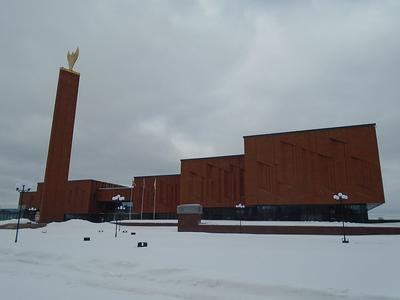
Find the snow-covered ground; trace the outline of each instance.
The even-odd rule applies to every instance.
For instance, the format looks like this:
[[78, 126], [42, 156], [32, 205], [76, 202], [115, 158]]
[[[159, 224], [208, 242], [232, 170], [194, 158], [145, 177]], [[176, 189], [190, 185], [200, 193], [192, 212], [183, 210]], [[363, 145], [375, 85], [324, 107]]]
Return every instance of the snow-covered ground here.
[[[350, 244], [341, 244], [341, 236], [314, 236], [178, 233], [176, 227], [122, 227], [118, 237], [114, 238], [115, 225], [111, 224], [95, 224], [83, 221], [74, 220], [63, 223], [53, 223], [44, 228], [20, 230], [18, 243], [14, 243], [15, 230], [0, 230], [0, 277], [1, 299], [159, 299], [354, 299], [400, 299], [399, 271], [400, 267], [399, 251], [400, 247], [400, 236], [350, 236]], [[137, 248], [137, 241], [148, 241], [148, 248]], [[91, 236], [91, 242], [83, 241], [84, 236]], [[133, 230], [137, 235], [130, 235]]]
[[[11, 220], [6, 220], [0, 221], [0, 225], [10, 224], [13, 223], [11, 224], [16, 224], [18, 221], [18, 219], [9, 219]], [[34, 223], [30, 220], [25, 218], [21, 218], [20, 220], [20, 224]]]

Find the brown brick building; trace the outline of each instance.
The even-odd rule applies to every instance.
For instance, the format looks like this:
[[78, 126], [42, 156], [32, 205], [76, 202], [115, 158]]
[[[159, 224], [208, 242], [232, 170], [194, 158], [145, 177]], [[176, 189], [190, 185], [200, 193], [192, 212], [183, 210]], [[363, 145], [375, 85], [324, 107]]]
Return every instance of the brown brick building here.
[[151, 219], [155, 213], [158, 218], [174, 218], [176, 215], [176, 209], [180, 202], [180, 174], [174, 174], [172, 175], [144, 176], [138, 176], [134, 178], [134, 186], [135, 186], [133, 195], [134, 203], [134, 212], [139, 218]]
[[38, 184], [36, 192], [23, 193], [22, 203], [26, 208], [35, 207], [40, 210], [41, 222], [60, 221], [71, 218], [87, 218], [95, 221], [113, 219], [116, 207], [122, 204], [112, 200], [117, 194], [125, 198], [124, 203], [127, 207], [125, 215], [136, 218], [176, 218], [176, 207], [180, 204], [202, 204], [205, 218], [224, 219], [233, 219], [238, 217], [235, 205], [239, 203], [245, 204], [244, 218], [254, 220], [340, 220], [340, 207], [331, 196], [335, 193], [344, 191], [349, 197], [345, 209], [347, 219], [362, 221], [368, 219], [368, 210], [384, 202], [384, 196], [375, 128], [375, 124], [370, 124], [248, 136], [244, 136], [244, 154], [226, 156], [186, 159], [181, 160], [181, 174], [135, 177], [131, 187], [92, 180], [68, 180], [72, 140], [80, 74], [61, 67], [59, 77], [44, 182]]
[[246, 196], [246, 204], [252, 205], [264, 202], [271, 204], [331, 204], [331, 194], [343, 190], [350, 196], [347, 202], [351, 204], [365, 203], [371, 206], [384, 202], [383, 190], [375, 129], [374, 123], [369, 125], [353, 126], [261, 135], [244, 137], [246, 174], [245, 180]]
[[346, 206], [349, 216], [364, 221], [367, 217], [367, 210], [384, 203], [384, 197], [375, 128], [375, 124], [361, 125], [301, 131], [251, 136], [244, 137], [246, 175], [245, 177], [246, 205], [250, 206], [258, 206], [258, 214], [262, 219], [267, 218], [293, 219], [308, 220], [329, 220], [338, 218], [338, 206], [332, 198], [333, 193], [344, 192], [349, 196]]
[[237, 217], [235, 205], [239, 203], [245, 204], [244, 218], [255, 220], [337, 220], [341, 218], [341, 208], [331, 195], [342, 191], [349, 196], [345, 206], [346, 218], [361, 221], [368, 220], [368, 210], [384, 203], [384, 197], [375, 127], [375, 123], [360, 125], [299, 131], [248, 136], [244, 136], [244, 155], [191, 159], [181, 161], [181, 204], [202, 204], [205, 218], [228, 219]]

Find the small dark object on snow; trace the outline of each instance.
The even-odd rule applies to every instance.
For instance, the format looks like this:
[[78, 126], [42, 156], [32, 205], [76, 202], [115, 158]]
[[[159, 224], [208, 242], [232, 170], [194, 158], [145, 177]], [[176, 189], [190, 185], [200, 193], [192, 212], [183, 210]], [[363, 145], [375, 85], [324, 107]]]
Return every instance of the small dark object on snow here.
[[147, 247], [147, 242], [138, 242], [138, 247]]
[[131, 232], [131, 235], [136, 235], [136, 233], [135, 232]]
[[90, 237], [84, 237], [84, 241], [90, 241]]
[[127, 233], [127, 230], [123, 230], [123, 233]]
[[99, 232], [103, 232], [103, 230], [99, 230]]

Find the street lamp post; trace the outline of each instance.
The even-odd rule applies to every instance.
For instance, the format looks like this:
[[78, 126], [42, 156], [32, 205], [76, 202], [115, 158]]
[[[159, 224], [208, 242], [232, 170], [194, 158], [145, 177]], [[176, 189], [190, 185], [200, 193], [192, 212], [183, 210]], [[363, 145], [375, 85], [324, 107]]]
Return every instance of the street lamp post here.
[[121, 214], [125, 209], [126, 208], [122, 205], [121, 205], [117, 207], [118, 213], [118, 222], [119, 220], [118, 226], [119, 224], [118, 228], [118, 231], [120, 231], [121, 227]]
[[344, 220], [344, 212], [343, 201], [348, 199], [348, 197], [347, 195], [340, 192], [338, 194], [334, 194], [333, 197], [333, 199], [339, 202], [341, 206], [341, 216], [342, 220], [343, 236], [342, 243], [349, 243], [349, 241], [350, 240], [346, 239], [345, 231]]
[[124, 210], [124, 206], [119, 204], [126, 199], [122, 196], [118, 194], [119, 195], [115, 195], [117, 196], [112, 197], [112, 201], [116, 201], [117, 204], [115, 210], [115, 226], [116, 224], [115, 231], [115, 237], [117, 237], [118, 225], [118, 219], [120, 211]]
[[241, 227], [242, 218], [244, 211], [245, 205], [241, 203], [240, 203], [235, 206], [238, 210], [239, 208], [240, 222], [240, 233], [242, 232]]
[[133, 203], [133, 197], [132, 199], [133, 192], [134, 187], [135, 189], [135, 184], [134, 181], [130, 187], [130, 198], [129, 202], [130, 200], [129, 215], [129, 219], [130, 221], [132, 217]]
[[29, 209], [28, 207], [28, 217], [32, 222], [32, 218], [34, 220], [35, 213], [37, 210], [38, 209], [34, 207], [30, 207]]
[[27, 188], [25, 184], [22, 184], [22, 188], [21, 186], [17, 186], [16, 189], [16, 191], [20, 193], [19, 197], [18, 208], [18, 220], [16, 230], [15, 243], [17, 243], [18, 237], [19, 228], [21, 215], [21, 209], [22, 207], [21, 202], [23, 197], [23, 193], [25, 192], [29, 192], [30, 190], [30, 188]]

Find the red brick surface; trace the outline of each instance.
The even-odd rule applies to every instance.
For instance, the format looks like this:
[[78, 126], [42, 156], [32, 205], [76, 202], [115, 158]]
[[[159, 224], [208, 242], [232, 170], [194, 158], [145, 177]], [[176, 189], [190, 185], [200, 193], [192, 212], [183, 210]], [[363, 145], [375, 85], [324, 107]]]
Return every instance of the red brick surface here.
[[[177, 205], [180, 203], [180, 175], [163, 175], [159, 176], [139, 176], [134, 178], [135, 187], [133, 192], [134, 206], [134, 213], [141, 213], [142, 196], [143, 194], [143, 213], [153, 213], [155, 202], [156, 213], [171, 213], [175, 214]], [[156, 179], [156, 188], [153, 186]], [[156, 198], [154, 202], [154, 194]]]
[[95, 194], [96, 201], [103, 202], [112, 202], [112, 198], [117, 195], [123, 196], [125, 198], [124, 202], [130, 202], [130, 201], [133, 196], [133, 190], [129, 187], [116, 187], [114, 188], [102, 188], [98, 189], [95, 191], [96, 195]]
[[178, 231], [183, 232], [194, 232], [199, 231], [199, 226], [201, 219], [201, 215], [197, 214], [179, 214], [178, 217]]
[[[60, 70], [52, 124], [46, 168], [41, 203], [40, 222], [57, 221], [62, 221], [64, 218], [64, 210], [65, 202], [68, 196], [68, 180], [70, 161], [73, 133], [79, 82], [79, 74], [74, 72], [70, 72], [62, 68]], [[73, 201], [80, 201], [80, 199], [76, 199]], [[86, 204], [82, 204], [82, 207]]]
[[378, 150], [374, 124], [276, 134], [271, 134], [245, 137], [245, 160], [246, 174], [245, 179], [246, 205], [267, 204], [274, 205], [297, 204], [336, 204], [331, 195], [340, 191], [346, 193], [349, 197], [348, 204], [355, 203], [368, 203], [379, 204], [384, 203], [384, 197]]
[[236, 204], [245, 200], [244, 182], [244, 155], [234, 155], [230, 156], [181, 160], [181, 204], [199, 204], [206, 208], [211, 207], [234, 207]]

